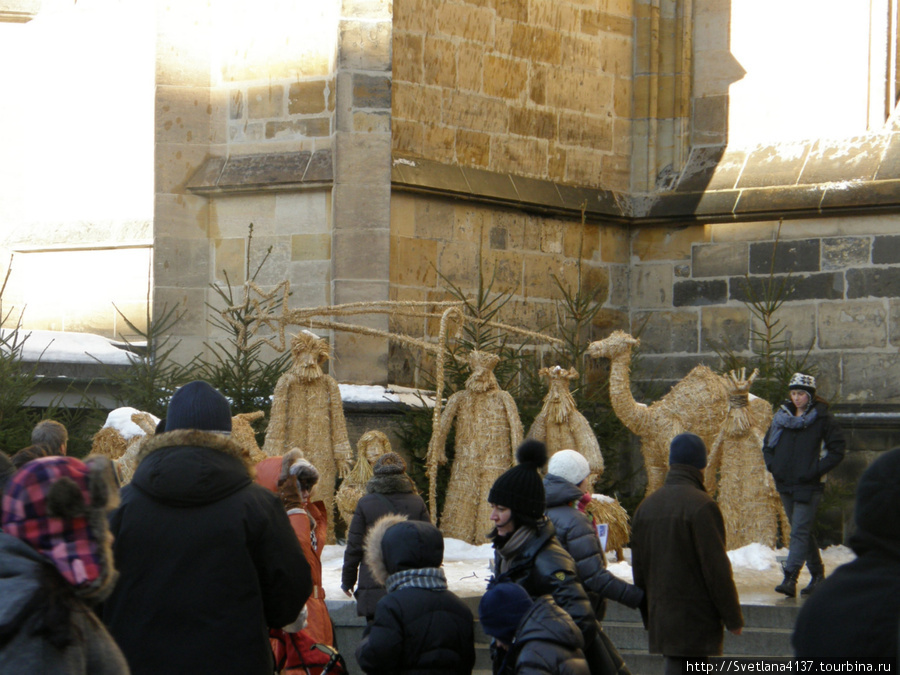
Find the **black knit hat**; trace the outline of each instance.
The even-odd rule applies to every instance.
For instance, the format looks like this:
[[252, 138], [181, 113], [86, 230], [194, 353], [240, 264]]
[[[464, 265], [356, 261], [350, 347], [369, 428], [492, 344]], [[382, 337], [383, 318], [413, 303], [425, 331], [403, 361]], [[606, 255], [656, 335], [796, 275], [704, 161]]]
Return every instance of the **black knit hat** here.
[[533, 605], [533, 601], [526, 590], [520, 585], [509, 582], [501, 582], [488, 589], [483, 595], [479, 604], [479, 618], [483, 631], [488, 635], [502, 641], [510, 645], [524, 616]]
[[507, 507], [515, 514], [520, 514], [535, 519], [541, 518], [545, 509], [545, 493], [542, 478], [539, 471], [547, 461], [547, 451], [545, 443], [530, 439], [522, 443], [516, 451], [516, 457], [519, 463], [502, 474], [494, 483], [489, 492], [488, 499], [489, 503]]
[[670, 445], [669, 460], [669, 465], [681, 464], [693, 466], [702, 470], [707, 466], [707, 450], [703, 441], [699, 436], [689, 433], [683, 433], [675, 436], [672, 440]]
[[166, 417], [166, 432], [181, 429], [192, 429], [222, 433], [230, 433], [232, 429], [231, 409], [227, 399], [207, 382], [198, 380], [187, 384], [177, 390], [170, 400]]

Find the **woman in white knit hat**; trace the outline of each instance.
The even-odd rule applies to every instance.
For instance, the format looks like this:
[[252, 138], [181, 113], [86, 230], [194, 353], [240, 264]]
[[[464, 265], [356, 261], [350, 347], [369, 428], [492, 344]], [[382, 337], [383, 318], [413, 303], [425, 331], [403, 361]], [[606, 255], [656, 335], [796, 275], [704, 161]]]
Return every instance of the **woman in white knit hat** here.
[[585, 510], [592, 497], [591, 471], [587, 459], [575, 450], [567, 449], [555, 452], [549, 460], [548, 472], [543, 481], [546, 495], [547, 515], [553, 523], [559, 541], [575, 560], [578, 574], [591, 599], [597, 619], [601, 621], [605, 613], [606, 598], [636, 609], [643, 599], [643, 590], [618, 578], [607, 569], [607, 561], [593, 519]]
[[775, 413], [771, 426], [765, 437], [763, 451], [767, 470], [771, 472], [791, 527], [788, 558], [783, 565], [784, 579], [774, 590], [789, 597], [795, 597], [798, 577], [805, 562], [812, 577], [809, 585], [801, 591], [802, 595], [810, 594], [824, 578], [824, 568], [816, 539], [812, 532], [816, 511], [824, 490], [823, 477], [843, 460], [845, 449], [845, 440], [840, 428], [830, 415], [827, 402], [816, 395], [816, 382], [813, 376], [795, 372], [789, 383], [790, 396]]

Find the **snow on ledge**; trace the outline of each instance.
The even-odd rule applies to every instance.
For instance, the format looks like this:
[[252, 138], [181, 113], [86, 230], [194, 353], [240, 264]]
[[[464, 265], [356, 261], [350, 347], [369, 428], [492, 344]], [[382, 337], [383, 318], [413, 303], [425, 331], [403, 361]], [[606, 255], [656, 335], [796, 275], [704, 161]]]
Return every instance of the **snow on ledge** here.
[[[22, 360], [27, 362], [58, 363], [80, 363], [114, 365], [127, 365], [131, 364], [130, 353], [115, 346], [109, 339], [93, 334], [58, 331], [19, 329], [19, 340], [22, 345]], [[11, 329], [1, 329], [4, 337], [11, 333]]]

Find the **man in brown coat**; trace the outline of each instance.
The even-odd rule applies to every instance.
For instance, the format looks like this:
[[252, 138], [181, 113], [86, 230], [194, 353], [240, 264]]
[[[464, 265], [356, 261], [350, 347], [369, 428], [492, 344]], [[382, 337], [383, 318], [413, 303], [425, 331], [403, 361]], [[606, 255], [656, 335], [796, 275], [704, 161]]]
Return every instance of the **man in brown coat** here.
[[662, 487], [644, 499], [635, 514], [632, 527], [632, 559], [634, 583], [645, 591], [645, 602], [642, 611], [645, 626], [649, 631], [649, 652], [662, 654], [666, 657], [665, 671], [667, 675], [686, 672], [687, 661], [696, 662], [722, 653], [724, 635], [723, 626], [736, 635], [741, 633], [743, 618], [729, 560], [726, 553], [724, 521], [718, 506], [704, 490], [703, 470], [706, 466], [707, 454], [703, 441], [697, 435], [684, 433], [675, 437], [670, 444], [669, 471]]

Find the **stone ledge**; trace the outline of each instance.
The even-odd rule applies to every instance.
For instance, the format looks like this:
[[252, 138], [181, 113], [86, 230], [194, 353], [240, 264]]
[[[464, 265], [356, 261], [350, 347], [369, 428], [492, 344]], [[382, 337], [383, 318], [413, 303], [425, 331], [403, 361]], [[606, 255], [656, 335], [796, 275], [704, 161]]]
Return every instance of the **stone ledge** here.
[[209, 157], [192, 176], [186, 186], [190, 192], [203, 195], [256, 191], [284, 191], [329, 186], [333, 183], [333, 163], [331, 150], [321, 150], [314, 153], [307, 151], [289, 153], [240, 155], [227, 157]]

